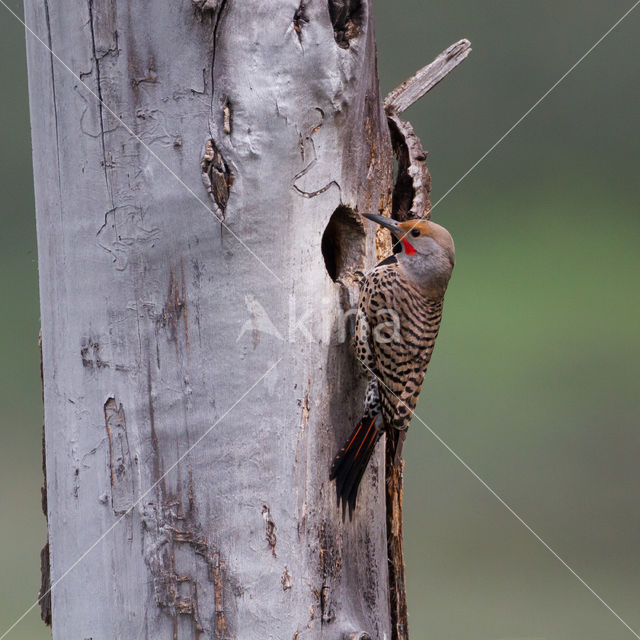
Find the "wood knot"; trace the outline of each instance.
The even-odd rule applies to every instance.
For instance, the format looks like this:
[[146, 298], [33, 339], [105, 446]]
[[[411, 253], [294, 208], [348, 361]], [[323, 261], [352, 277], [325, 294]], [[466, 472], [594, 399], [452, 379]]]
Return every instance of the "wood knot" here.
[[223, 220], [225, 216], [226, 207], [228, 202], [230, 189], [233, 183], [233, 176], [221, 152], [217, 147], [212, 139], [206, 140], [204, 153], [201, 161], [202, 179], [206, 189], [215, 203], [219, 211], [216, 215]]

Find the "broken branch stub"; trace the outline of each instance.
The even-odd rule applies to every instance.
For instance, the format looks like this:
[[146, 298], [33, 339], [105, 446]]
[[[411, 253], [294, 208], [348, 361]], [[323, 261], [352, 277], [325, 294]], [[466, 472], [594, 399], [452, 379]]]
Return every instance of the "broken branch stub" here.
[[449, 47], [428, 64], [387, 95], [384, 101], [384, 106], [388, 119], [394, 153], [398, 164], [398, 171], [393, 193], [392, 214], [395, 219], [402, 220], [414, 218], [423, 218], [430, 219], [431, 211], [430, 195], [431, 187], [431, 178], [426, 163], [427, 154], [409, 122], [403, 120], [398, 116], [429, 91], [466, 58], [471, 51], [470, 41], [462, 39]]
[[470, 40], [463, 39], [451, 45], [441, 53], [430, 63], [419, 70], [411, 77], [388, 94], [384, 101], [384, 106], [387, 113], [401, 114], [434, 87], [466, 58], [472, 50]]

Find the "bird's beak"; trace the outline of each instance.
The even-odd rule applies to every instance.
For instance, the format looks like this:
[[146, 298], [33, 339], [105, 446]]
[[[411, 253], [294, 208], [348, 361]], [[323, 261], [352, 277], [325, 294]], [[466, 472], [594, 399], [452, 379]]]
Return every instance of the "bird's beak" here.
[[381, 226], [390, 230], [396, 237], [400, 237], [402, 235], [402, 231], [400, 230], [398, 222], [390, 218], [374, 214], [368, 213], [361, 214], [368, 219], [375, 222]]

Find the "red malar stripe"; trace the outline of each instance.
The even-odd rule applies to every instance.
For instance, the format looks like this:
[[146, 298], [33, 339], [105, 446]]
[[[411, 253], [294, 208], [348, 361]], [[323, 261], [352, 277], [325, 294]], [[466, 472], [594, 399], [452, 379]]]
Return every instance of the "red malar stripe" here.
[[405, 254], [412, 255], [417, 253], [414, 247], [403, 237], [401, 240], [405, 250]]

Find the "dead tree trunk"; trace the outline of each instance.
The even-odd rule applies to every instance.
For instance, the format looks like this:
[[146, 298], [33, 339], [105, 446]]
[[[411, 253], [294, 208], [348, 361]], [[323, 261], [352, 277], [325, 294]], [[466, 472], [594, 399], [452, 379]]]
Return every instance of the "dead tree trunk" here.
[[[402, 188], [393, 195], [393, 160], [390, 132], [378, 87], [372, 12], [369, 0], [281, 2], [214, 0], [171, 3], [88, 0], [88, 4], [26, 0], [28, 54], [40, 276], [49, 540], [50, 594], [54, 640], [77, 638], [400, 638], [393, 590], [403, 590], [401, 577], [388, 571], [384, 450], [381, 446], [361, 490], [357, 518], [343, 524], [328, 477], [330, 460], [358, 416], [362, 399], [361, 373], [349, 347], [349, 311], [357, 296], [357, 272], [373, 265], [387, 247], [364, 228], [356, 212], [373, 211], [406, 215], [428, 192], [428, 184], [406, 186], [410, 167], [399, 157]], [[394, 131], [394, 147], [411, 164], [413, 151], [403, 132]]]

